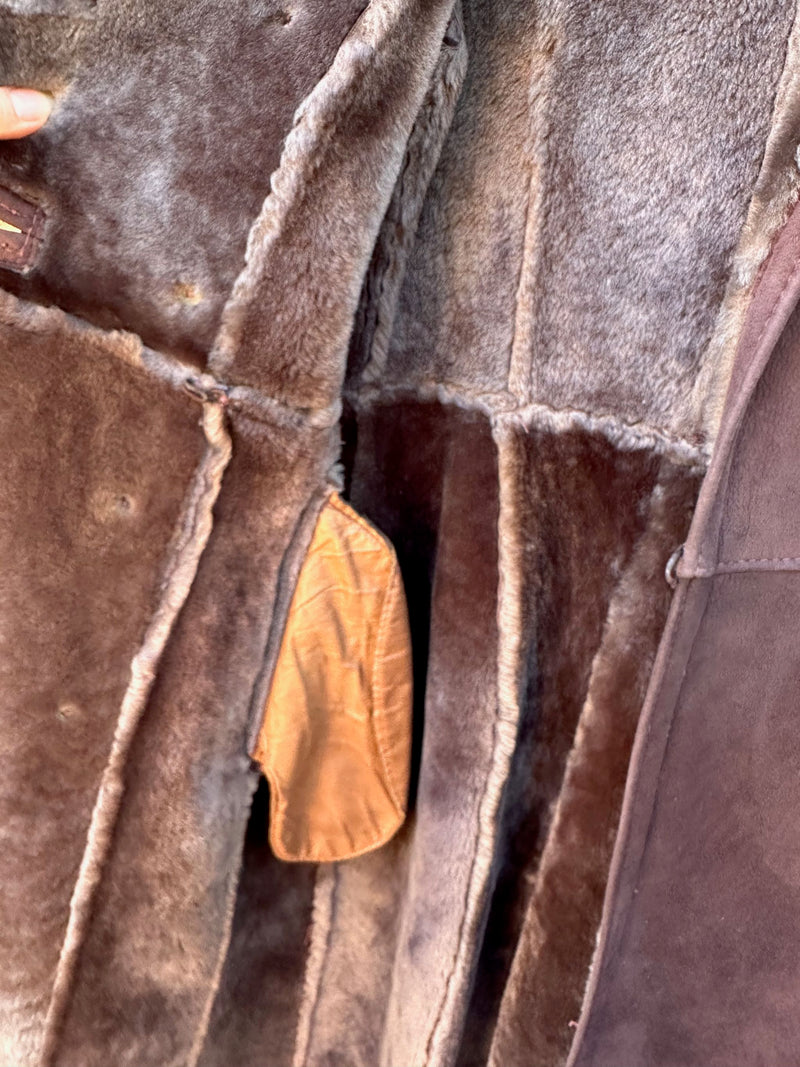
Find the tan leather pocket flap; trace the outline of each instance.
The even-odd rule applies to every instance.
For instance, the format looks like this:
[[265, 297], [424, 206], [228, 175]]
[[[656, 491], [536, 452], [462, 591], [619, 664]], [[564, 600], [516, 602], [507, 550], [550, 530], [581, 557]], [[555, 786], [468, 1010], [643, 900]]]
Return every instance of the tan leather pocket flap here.
[[394, 834], [405, 817], [410, 758], [412, 685], [410, 640], [402, 581], [393, 547], [382, 535], [333, 493], [322, 509], [294, 593], [253, 758], [260, 764], [271, 786], [270, 844], [278, 857], [295, 861], [330, 861], [351, 858], [380, 846]]

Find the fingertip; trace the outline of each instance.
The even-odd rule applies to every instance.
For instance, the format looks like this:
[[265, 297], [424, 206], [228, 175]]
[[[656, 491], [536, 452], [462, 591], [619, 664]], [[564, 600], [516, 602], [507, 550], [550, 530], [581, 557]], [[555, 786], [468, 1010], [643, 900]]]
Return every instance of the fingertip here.
[[53, 101], [51, 96], [40, 91], [23, 88], [0, 88], [0, 140], [21, 137], [34, 133], [47, 121], [52, 109]]
[[51, 97], [45, 93], [36, 90], [15, 88], [10, 90], [10, 97], [13, 110], [19, 120], [26, 124], [42, 125], [48, 118], [52, 109], [53, 102]]

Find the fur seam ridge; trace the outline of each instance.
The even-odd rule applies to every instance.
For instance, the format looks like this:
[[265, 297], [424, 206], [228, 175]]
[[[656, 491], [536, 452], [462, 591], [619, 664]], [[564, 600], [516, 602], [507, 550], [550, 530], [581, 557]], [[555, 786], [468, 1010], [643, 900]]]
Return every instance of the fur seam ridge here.
[[800, 6], [787, 42], [784, 66], [775, 96], [771, 125], [761, 164], [743, 227], [734, 253], [731, 272], [712, 336], [703, 355], [694, 391], [693, 405], [699, 413], [706, 435], [713, 440], [717, 435], [740, 336], [760, 268], [766, 260], [773, 242], [797, 200], [800, 189], [800, 159], [796, 148], [800, 139]]
[[223, 312], [220, 328], [209, 357], [209, 367], [217, 373], [230, 365], [241, 345], [248, 305], [257, 294], [259, 279], [274, 247], [279, 240], [293, 204], [309, 192], [319, 159], [336, 134], [343, 117], [347, 115], [360, 80], [359, 73], [380, 62], [385, 29], [393, 23], [400, 25], [404, 16], [402, 0], [371, 0], [344, 40], [329, 69], [297, 109], [292, 128], [286, 138], [278, 167], [270, 177], [270, 190], [249, 233], [243, 268], [235, 282]]
[[[466, 40], [461, 24], [463, 20], [461, 0], [456, 1], [451, 22], [456, 24], [460, 40], [454, 51], [443, 50], [419, 116], [409, 139], [400, 176], [376, 244], [384, 252], [386, 259], [383, 271], [377, 279], [376, 316], [362, 377], [363, 382], [379, 383], [387, 365], [395, 315], [408, 260], [412, 249], [424, 200], [444, 143], [466, 75], [468, 60]], [[401, 237], [396, 236], [398, 222], [401, 228]]]
[[476, 951], [473, 933], [480, 924], [491, 889], [497, 829], [502, 810], [511, 758], [515, 749], [521, 708], [520, 692], [522, 615], [522, 565], [523, 549], [516, 514], [516, 471], [511, 442], [506, 428], [495, 426], [492, 430], [498, 450], [500, 497], [500, 510], [498, 522], [499, 578], [498, 598], [497, 711], [494, 725], [492, 754], [479, 807], [478, 825], [456, 952], [436, 1019], [427, 1041], [424, 1061], [427, 1067], [444, 1067], [449, 1061], [448, 1046], [463, 1023], [463, 990], [468, 987]]
[[578, 428], [604, 436], [614, 445], [627, 451], [649, 449], [668, 456], [677, 462], [704, 469], [710, 460], [711, 447], [708, 443], [698, 444], [648, 424], [627, 422], [612, 414], [595, 413], [575, 408], [559, 408], [540, 402], [520, 404], [516, 396], [508, 392], [481, 392], [450, 383], [423, 382], [416, 384], [394, 384], [365, 388], [345, 395], [354, 407], [361, 409], [399, 401], [435, 402], [484, 414], [496, 425], [518, 426], [522, 430], [547, 429], [559, 432]]
[[160, 600], [132, 662], [130, 680], [123, 699], [112, 745], [92, 814], [84, 853], [70, 904], [68, 924], [58, 963], [44, 1030], [40, 1067], [49, 1067], [55, 1060], [60, 1035], [69, 1007], [69, 1001], [81, 949], [89, 928], [93, 902], [111, 846], [125, 791], [125, 769], [135, 736], [143, 716], [162, 656], [179, 614], [188, 596], [213, 525], [213, 511], [232, 449], [221, 405], [207, 403], [203, 405], [203, 427], [207, 441], [206, 452], [198, 467], [168, 561]]
[[291, 1067], [306, 1067], [313, 1031], [317, 1006], [321, 991], [335, 913], [337, 878], [337, 865], [318, 865], [310, 925], [310, 942], [307, 956], [302, 998], [297, 1025], [294, 1056]]
[[[202, 391], [208, 394], [218, 393], [229, 410], [260, 422], [293, 428], [329, 428], [340, 420], [341, 402], [313, 408], [289, 405], [256, 388], [224, 381], [176, 358], [146, 347], [138, 335], [128, 331], [106, 330], [94, 326], [79, 317], [58, 308], [41, 306], [15, 297], [0, 289], [0, 325], [34, 334], [79, 333], [89, 343], [84, 347], [98, 358], [115, 359], [134, 367], [143, 374], [160, 380], [176, 389], [188, 391], [198, 400]], [[191, 392], [195, 384], [200, 391]]]

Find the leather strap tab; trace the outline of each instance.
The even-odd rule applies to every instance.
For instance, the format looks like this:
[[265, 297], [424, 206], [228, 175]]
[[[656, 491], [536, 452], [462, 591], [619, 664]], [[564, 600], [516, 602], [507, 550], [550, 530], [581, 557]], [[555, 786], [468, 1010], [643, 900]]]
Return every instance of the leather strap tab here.
[[33, 267], [42, 244], [45, 216], [41, 207], [0, 186], [0, 268], [8, 269], [24, 274]]

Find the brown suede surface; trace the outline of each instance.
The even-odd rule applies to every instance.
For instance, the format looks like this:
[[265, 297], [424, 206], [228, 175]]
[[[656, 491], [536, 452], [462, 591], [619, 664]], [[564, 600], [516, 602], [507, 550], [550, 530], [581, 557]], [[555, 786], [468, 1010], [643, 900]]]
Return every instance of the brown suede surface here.
[[[796, 695], [800, 673], [794, 628], [800, 606], [800, 577], [797, 573], [796, 412], [800, 397], [800, 313], [795, 310], [750, 398], [748, 388], [749, 369], [759, 370], [761, 338], [769, 337], [770, 314], [780, 316], [780, 300], [770, 299], [767, 312], [754, 300], [758, 329], [744, 333], [722, 427], [731, 426], [709, 476], [710, 485], [722, 486], [710, 500], [720, 506], [700, 509], [689, 541], [704, 548], [687, 560], [643, 724], [597, 963], [582, 1024], [571, 1062], [577, 1067], [740, 1067], [795, 1064], [800, 1033], [797, 1020], [798, 970], [794, 931], [800, 916], [794, 813], [798, 805]], [[762, 285], [775, 295], [797, 289], [798, 215], [794, 215], [784, 251], [767, 264]], [[777, 289], [768, 275], [791, 265]], [[748, 405], [743, 420], [736, 421], [743, 402]]]
[[[797, 381], [800, 365], [800, 316], [796, 311], [789, 321], [756, 389], [753, 400], [742, 421], [739, 448], [747, 453], [733, 463], [726, 487], [725, 512], [719, 545], [719, 566], [740, 561], [750, 561], [763, 566], [787, 564], [793, 560], [800, 566], [800, 490], [795, 459], [800, 455], [800, 421], [797, 417], [797, 407], [800, 397]], [[758, 475], [768, 471], [768, 477]]]
[[687, 665], [677, 710], [666, 700], [655, 709], [655, 718], [671, 723], [663, 764], [648, 767], [659, 783], [652, 810], [644, 796], [626, 845], [634, 859], [623, 871], [619, 893], [636, 893], [631, 904], [616, 920], [589, 1022], [574, 1063], [580, 1067], [749, 1067], [753, 1064], [794, 1065], [800, 1034], [795, 1006], [799, 991], [795, 930], [800, 917], [795, 821], [789, 815], [800, 801], [796, 768], [800, 752], [793, 714], [799, 675], [792, 621], [800, 609], [800, 575], [750, 573], [715, 577]]

